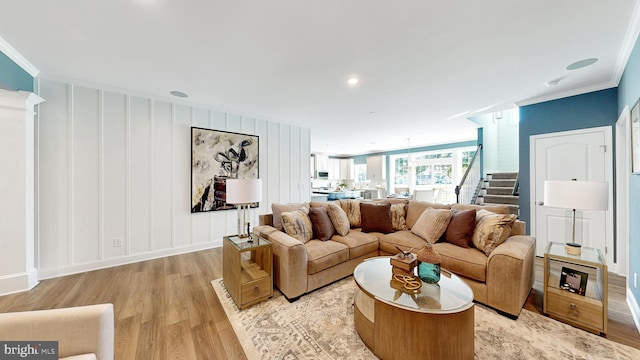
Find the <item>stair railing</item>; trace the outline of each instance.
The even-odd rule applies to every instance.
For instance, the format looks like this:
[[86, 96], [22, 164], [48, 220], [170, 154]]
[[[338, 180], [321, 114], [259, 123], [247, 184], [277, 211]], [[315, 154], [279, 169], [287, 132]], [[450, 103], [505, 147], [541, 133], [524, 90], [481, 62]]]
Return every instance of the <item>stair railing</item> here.
[[514, 186], [512, 190], [512, 195], [515, 196], [519, 196], [519, 174], [518, 172]]
[[471, 161], [460, 182], [455, 188], [456, 200], [457, 203], [471, 203], [475, 193], [477, 185], [481, 179], [480, 164], [479, 158], [482, 147], [482, 144], [479, 144]]

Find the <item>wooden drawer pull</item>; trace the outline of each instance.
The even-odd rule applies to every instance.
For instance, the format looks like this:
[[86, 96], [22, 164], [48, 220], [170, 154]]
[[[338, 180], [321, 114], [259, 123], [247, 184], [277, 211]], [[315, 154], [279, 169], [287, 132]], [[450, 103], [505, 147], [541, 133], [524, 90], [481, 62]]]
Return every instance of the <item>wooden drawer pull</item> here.
[[256, 285], [254, 288], [254, 293], [259, 293], [259, 286]]

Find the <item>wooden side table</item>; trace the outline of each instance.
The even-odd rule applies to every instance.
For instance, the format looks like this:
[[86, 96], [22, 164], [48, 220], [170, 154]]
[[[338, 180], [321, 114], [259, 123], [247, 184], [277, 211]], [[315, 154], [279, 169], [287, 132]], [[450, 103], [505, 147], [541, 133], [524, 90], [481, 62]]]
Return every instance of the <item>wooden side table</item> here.
[[[598, 334], [607, 332], [608, 310], [607, 300], [608, 296], [608, 271], [605, 259], [598, 248], [581, 247], [581, 255], [571, 255], [566, 252], [564, 243], [549, 242], [544, 255], [544, 286], [543, 311], [551, 317], [579, 328]], [[586, 288], [582, 295], [576, 287], [580, 288], [580, 278], [586, 274]], [[574, 277], [575, 281], [569, 278]]]
[[268, 299], [273, 295], [272, 277], [272, 254], [270, 242], [252, 233], [250, 238], [240, 238], [236, 235], [225, 236], [223, 242], [223, 281], [225, 286], [238, 308], [242, 309]]

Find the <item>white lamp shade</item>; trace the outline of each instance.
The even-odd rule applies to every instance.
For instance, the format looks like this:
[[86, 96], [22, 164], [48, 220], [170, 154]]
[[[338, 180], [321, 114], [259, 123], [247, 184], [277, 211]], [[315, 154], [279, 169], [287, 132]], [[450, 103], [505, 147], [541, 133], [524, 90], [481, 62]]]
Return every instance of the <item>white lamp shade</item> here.
[[262, 201], [262, 183], [261, 179], [226, 179], [226, 203], [233, 204], [247, 204]]
[[608, 183], [599, 181], [545, 181], [544, 186], [544, 205], [551, 207], [582, 210], [608, 210]]

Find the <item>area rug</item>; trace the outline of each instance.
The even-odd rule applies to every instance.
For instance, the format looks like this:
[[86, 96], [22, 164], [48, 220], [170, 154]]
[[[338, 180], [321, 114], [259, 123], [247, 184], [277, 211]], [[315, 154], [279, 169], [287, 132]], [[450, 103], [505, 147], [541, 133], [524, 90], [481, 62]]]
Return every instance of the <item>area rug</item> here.
[[[240, 311], [227, 292], [221, 279], [213, 280], [212, 284], [248, 359], [377, 359], [363, 343], [355, 330], [353, 319], [353, 298], [356, 286], [351, 276], [342, 280], [303, 296], [291, 304], [276, 289], [272, 299]], [[517, 320], [509, 319], [484, 306], [475, 304], [475, 359], [640, 359], [640, 350], [616, 343], [524, 309]]]

